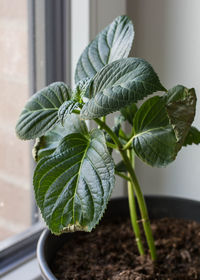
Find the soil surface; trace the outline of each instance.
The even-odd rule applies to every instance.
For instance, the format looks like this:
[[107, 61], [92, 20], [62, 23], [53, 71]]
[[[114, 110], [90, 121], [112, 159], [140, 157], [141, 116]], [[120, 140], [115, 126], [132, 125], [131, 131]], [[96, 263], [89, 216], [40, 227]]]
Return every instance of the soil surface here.
[[158, 260], [156, 264], [152, 263], [149, 257], [139, 257], [133, 234], [129, 220], [125, 221], [116, 220], [109, 224], [105, 222], [100, 224], [92, 233], [85, 233], [82, 232], [74, 234], [74, 238], [64, 245], [64, 247], [57, 252], [57, 255], [52, 267], [54, 273], [59, 280], [92, 280], [96, 279], [111, 280], [141, 280], [145, 279], [154, 280], [190, 280], [200, 279], [200, 225], [195, 222], [188, 222], [180, 220], [164, 218], [160, 220], [156, 220], [151, 223], [158, 255]]

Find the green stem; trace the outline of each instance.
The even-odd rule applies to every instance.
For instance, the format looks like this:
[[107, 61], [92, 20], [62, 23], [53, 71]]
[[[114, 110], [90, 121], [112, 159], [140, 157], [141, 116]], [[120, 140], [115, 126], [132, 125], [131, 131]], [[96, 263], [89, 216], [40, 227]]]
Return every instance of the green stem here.
[[135, 135], [133, 135], [125, 145], [124, 144], [123, 150], [127, 150], [131, 145], [133, 140], [135, 137]]
[[[135, 234], [135, 238], [136, 242], [140, 255], [144, 255], [145, 254], [143, 246], [140, 232], [140, 228], [138, 223], [138, 219], [137, 215], [136, 206], [134, 194], [133, 185], [131, 180], [129, 181], [128, 182], [128, 192], [129, 208], [131, 220], [132, 227]], [[130, 151], [130, 158], [131, 162], [133, 162], [132, 151]]]
[[106, 116], [104, 116], [101, 118], [102, 122], [104, 122], [105, 124], [106, 120]]
[[73, 112], [74, 114], [78, 114], [79, 116], [80, 112], [80, 111], [76, 109], [74, 109]]
[[119, 148], [120, 150], [122, 147], [122, 145], [120, 141], [116, 135], [106, 124], [106, 123], [103, 122], [99, 119], [94, 119], [95, 122], [103, 129], [107, 132], [115, 143]]
[[115, 171], [115, 174], [119, 176], [128, 181], [130, 181], [130, 178], [122, 173], [121, 172]]
[[128, 141], [128, 137], [127, 136], [121, 128], [120, 134], [120, 138], [121, 138], [126, 141]]
[[135, 238], [138, 249], [139, 252], [141, 256], [145, 254], [141, 238], [140, 230], [139, 225], [137, 221], [136, 207], [135, 202], [133, 187], [132, 183], [130, 180], [128, 183], [128, 195], [129, 207], [131, 222], [133, 230], [135, 234]]
[[106, 143], [108, 147], [112, 148], [113, 149], [119, 149], [117, 148], [119, 147], [114, 144], [107, 141]]
[[146, 205], [143, 194], [142, 195], [141, 189], [138, 182], [137, 178], [130, 162], [126, 154], [125, 155], [123, 150], [121, 154], [122, 155], [128, 171], [130, 175], [134, 190], [134, 191], [136, 195], [142, 219], [141, 219], [143, 226], [146, 238], [150, 252], [152, 260], [154, 261], [157, 259], [156, 250], [152, 233], [150, 222]]
[[149, 218], [145, 201], [143, 195], [133, 168], [131, 163], [127, 155], [125, 149], [124, 151], [121, 143], [118, 138], [112, 130], [104, 123], [100, 120], [99, 119], [95, 119], [98, 125], [102, 128], [110, 135], [112, 139], [119, 148], [120, 153], [123, 159], [131, 179], [134, 191], [136, 195], [141, 215], [141, 219], [143, 226], [145, 234], [149, 248], [152, 260], [155, 261], [157, 257], [156, 255], [156, 251], [154, 241], [150, 224]]

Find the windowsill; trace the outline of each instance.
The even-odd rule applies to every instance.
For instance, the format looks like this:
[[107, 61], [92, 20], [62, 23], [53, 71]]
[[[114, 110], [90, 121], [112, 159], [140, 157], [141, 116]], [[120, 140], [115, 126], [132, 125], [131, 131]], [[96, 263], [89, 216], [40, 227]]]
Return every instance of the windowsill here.
[[41, 280], [43, 279], [41, 276], [40, 270], [36, 258], [34, 258], [32, 259], [20, 266], [16, 268], [12, 271], [8, 273], [1, 278], [1, 280], [14, 280], [18, 279], [29, 280]]
[[[33, 265], [36, 254], [36, 250], [37, 242], [41, 233], [44, 228], [44, 224], [38, 223], [31, 227], [26, 231], [20, 234], [10, 238], [0, 243], [0, 278], [3, 277], [6, 279], [25, 279], [24, 277], [6, 278], [13, 273], [23, 271], [23, 269], [27, 269], [27, 266]], [[29, 273], [33, 273], [35, 271], [29, 270]], [[36, 278], [25, 278], [28, 279], [38, 279]]]

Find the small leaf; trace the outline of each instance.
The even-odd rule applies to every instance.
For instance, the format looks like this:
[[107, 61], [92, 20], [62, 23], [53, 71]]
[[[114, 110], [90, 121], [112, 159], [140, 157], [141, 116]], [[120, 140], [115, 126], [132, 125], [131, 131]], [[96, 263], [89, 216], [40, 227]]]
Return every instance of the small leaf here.
[[32, 97], [25, 106], [20, 116], [16, 126], [16, 132], [19, 138], [26, 140], [33, 139], [42, 136], [58, 122], [58, 115], [57, 113], [59, 108], [65, 101], [70, 99], [71, 95], [71, 92], [68, 86], [61, 82], [56, 82], [43, 89], [32, 96]]
[[80, 103], [72, 100], [68, 100], [64, 102], [60, 107], [58, 111], [58, 118], [63, 126], [64, 120], [69, 114], [73, 113], [74, 110], [78, 108], [80, 104], [78, 104]]
[[128, 106], [121, 109], [120, 111], [122, 115], [125, 119], [126, 120], [132, 125], [133, 124], [133, 120], [138, 109], [136, 104], [135, 103], [128, 105]]
[[200, 131], [196, 128], [195, 127], [191, 127], [184, 141], [183, 147], [184, 146], [195, 144], [197, 145], [200, 144]]
[[35, 161], [39, 161], [42, 157], [47, 156], [53, 153], [57, 147], [62, 138], [67, 135], [73, 133], [78, 133], [87, 134], [88, 132], [87, 127], [85, 121], [81, 120], [80, 119], [79, 115], [73, 114], [72, 114], [68, 116], [67, 117], [64, 122], [64, 127], [60, 124], [59, 123], [55, 125], [53, 129], [49, 131], [43, 136], [39, 138], [37, 138], [34, 147], [32, 151], [33, 157]]
[[139, 58], [126, 58], [113, 62], [106, 66], [94, 77], [93, 81], [88, 89], [90, 98], [89, 102], [84, 105], [80, 115], [84, 119], [92, 119], [107, 115], [108, 114], [118, 110], [139, 100], [141, 100], [148, 95], [160, 90], [165, 90], [161, 84], [158, 77], [149, 63]]
[[41, 158], [49, 155], [53, 153], [57, 147], [60, 141], [65, 135], [65, 131], [63, 127], [59, 124], [57, 124], [52, 130], [48, 132], [43, 136], [39, 138], [36, 139], [35, 144], [32, 151], [32, 154], [35, 161], [39, 161]]
[[166, 103], [169, 104], [183, 99], [187, 97], [188, 93], [188, 89], [185, 87], [181, 85], [178, 85], [174, 87], [169, 90], [168, 91], [163, 98], [164, 98], [166, 99]]
[[119, 162], [115, 165], [115, 170], [118, 172], [127, 172], [127, 169], [125, 165], [123, 160]]
[[67, 134], [77, 133], [81, 133], [82, 134], [87, 135], [88, 133], [87, 125], [86, 125], [85, 121], [84, 121], [80, 119], [80, 115], [74, 114], [70, 114], [66, 119], [64, 123], [64, 127]]
[[165, 166], [174, 160], [176, 156], [177, 152], [177, 143], [175, 135], [173, 130], [169, 122], [167, 114], [165, 107], [165, 102], [162, 97], [156, 96], [149, 99], [145, 102], [143, 104], [137, 112], [134, 119], [133, 126], [135, 136], [133, 140], [133, 147], [135, 152], [140, 159], [150, 165], [159, 167], [161, 166]]
[[[113, 125], [112, 130], [118, 138], [122, 144], [125, 144], [126, 142], [124, 139], [128, 138], [127, 137], [123, 131], [122, 128], [122, 122], [124, 121], [124, 117], [121, 115], [117, 115], [119, 116], [115, 116], [114, 121], [114, 127]], [[113, 140], [108, 133], [105, 132], [105, 137], [107, 142], [111, 144], [115, 144]], [[109, 147], [108, 149], [110, 153], [111, 155], [113, 151], [113, 149]]]
[[185, 138], [187, 135], [192, 123], [194, 119], [196, 107], [196, 97], [195, 90], [193, 89], [188, 89], [183, 86], [179, 85], [169, 90], [169, 91], [166, 96], [167, 96], [167, 104], [166, 106], [169, 119], [172, 126], [174, 130], [176, 138], [180, 145], [178, 146], [181, 148]]
[[70, 134], [63, 138], [56, 151], [51, 155], [40, 160], [35, 170], [34, 179], [35, 194], [38, 206], [39, 206], [43, 217], [52, 232], [59, 235], [63, 232], [75, 231], [79, 230], [86, 231], [90, 231], [94, 228], [101, 218], [105, 210], [114, 185], [114, 163], [107, 149], [103, 133], [100, 130], [96, 129], [89, 134], [85, 135], [78, 133]]
[[81, 80], [85, 78], [90, 78], [94, 76], [98, 72], [106, 65], [118, 59], [128, 57], [132, 44], [134, 34], [132, 22], [130, 20], [127, 16], [119, 16], [109, 25], [100, 33], [98, 35], [88, 46], [84, 51], [80, 57], [78, 61], [75, 73], [75, 81], [76, 83]]
[[77, 83], [72, 96], [72, 99], [76, 101], [81, 102], [84, 97], [88, 97], [87, 94], [87, 88], [89, 87], [92, 80], [92, 78], [86, 78], [82, 80], [81, 80]]
[[113, 125], [112, 130], [117, 136], [118, 138], [119, 136], [120, 131], [122, 128], [122, 123], [124, 120], [123, 116], [122, 115], [118, 115], [114, 117], [114, 127]]

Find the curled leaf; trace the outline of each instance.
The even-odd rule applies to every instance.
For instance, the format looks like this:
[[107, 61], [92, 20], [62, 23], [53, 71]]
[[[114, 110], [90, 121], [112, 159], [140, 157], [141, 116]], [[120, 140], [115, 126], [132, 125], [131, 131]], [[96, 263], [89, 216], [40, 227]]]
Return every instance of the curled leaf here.
[[184, 141], [183, 147], [184, 146], [195, 144], [197, 145], [200, 144], [200, 131], [196, 128], [192, 126], [189, 131]]
[[192, 89], [188, 89], [184, 86], [178, 85], [170, 90], [167, 94], [167, 103], [166, 108], [170, 123], [172, 126], [174, 130], [177, 141], [179, 144], [179, 148], [181, 148], [188, 133], [190, 129], [192, 123], [194, 119], [196, 107], [196, 96], [195, 91], [192, 87]]

